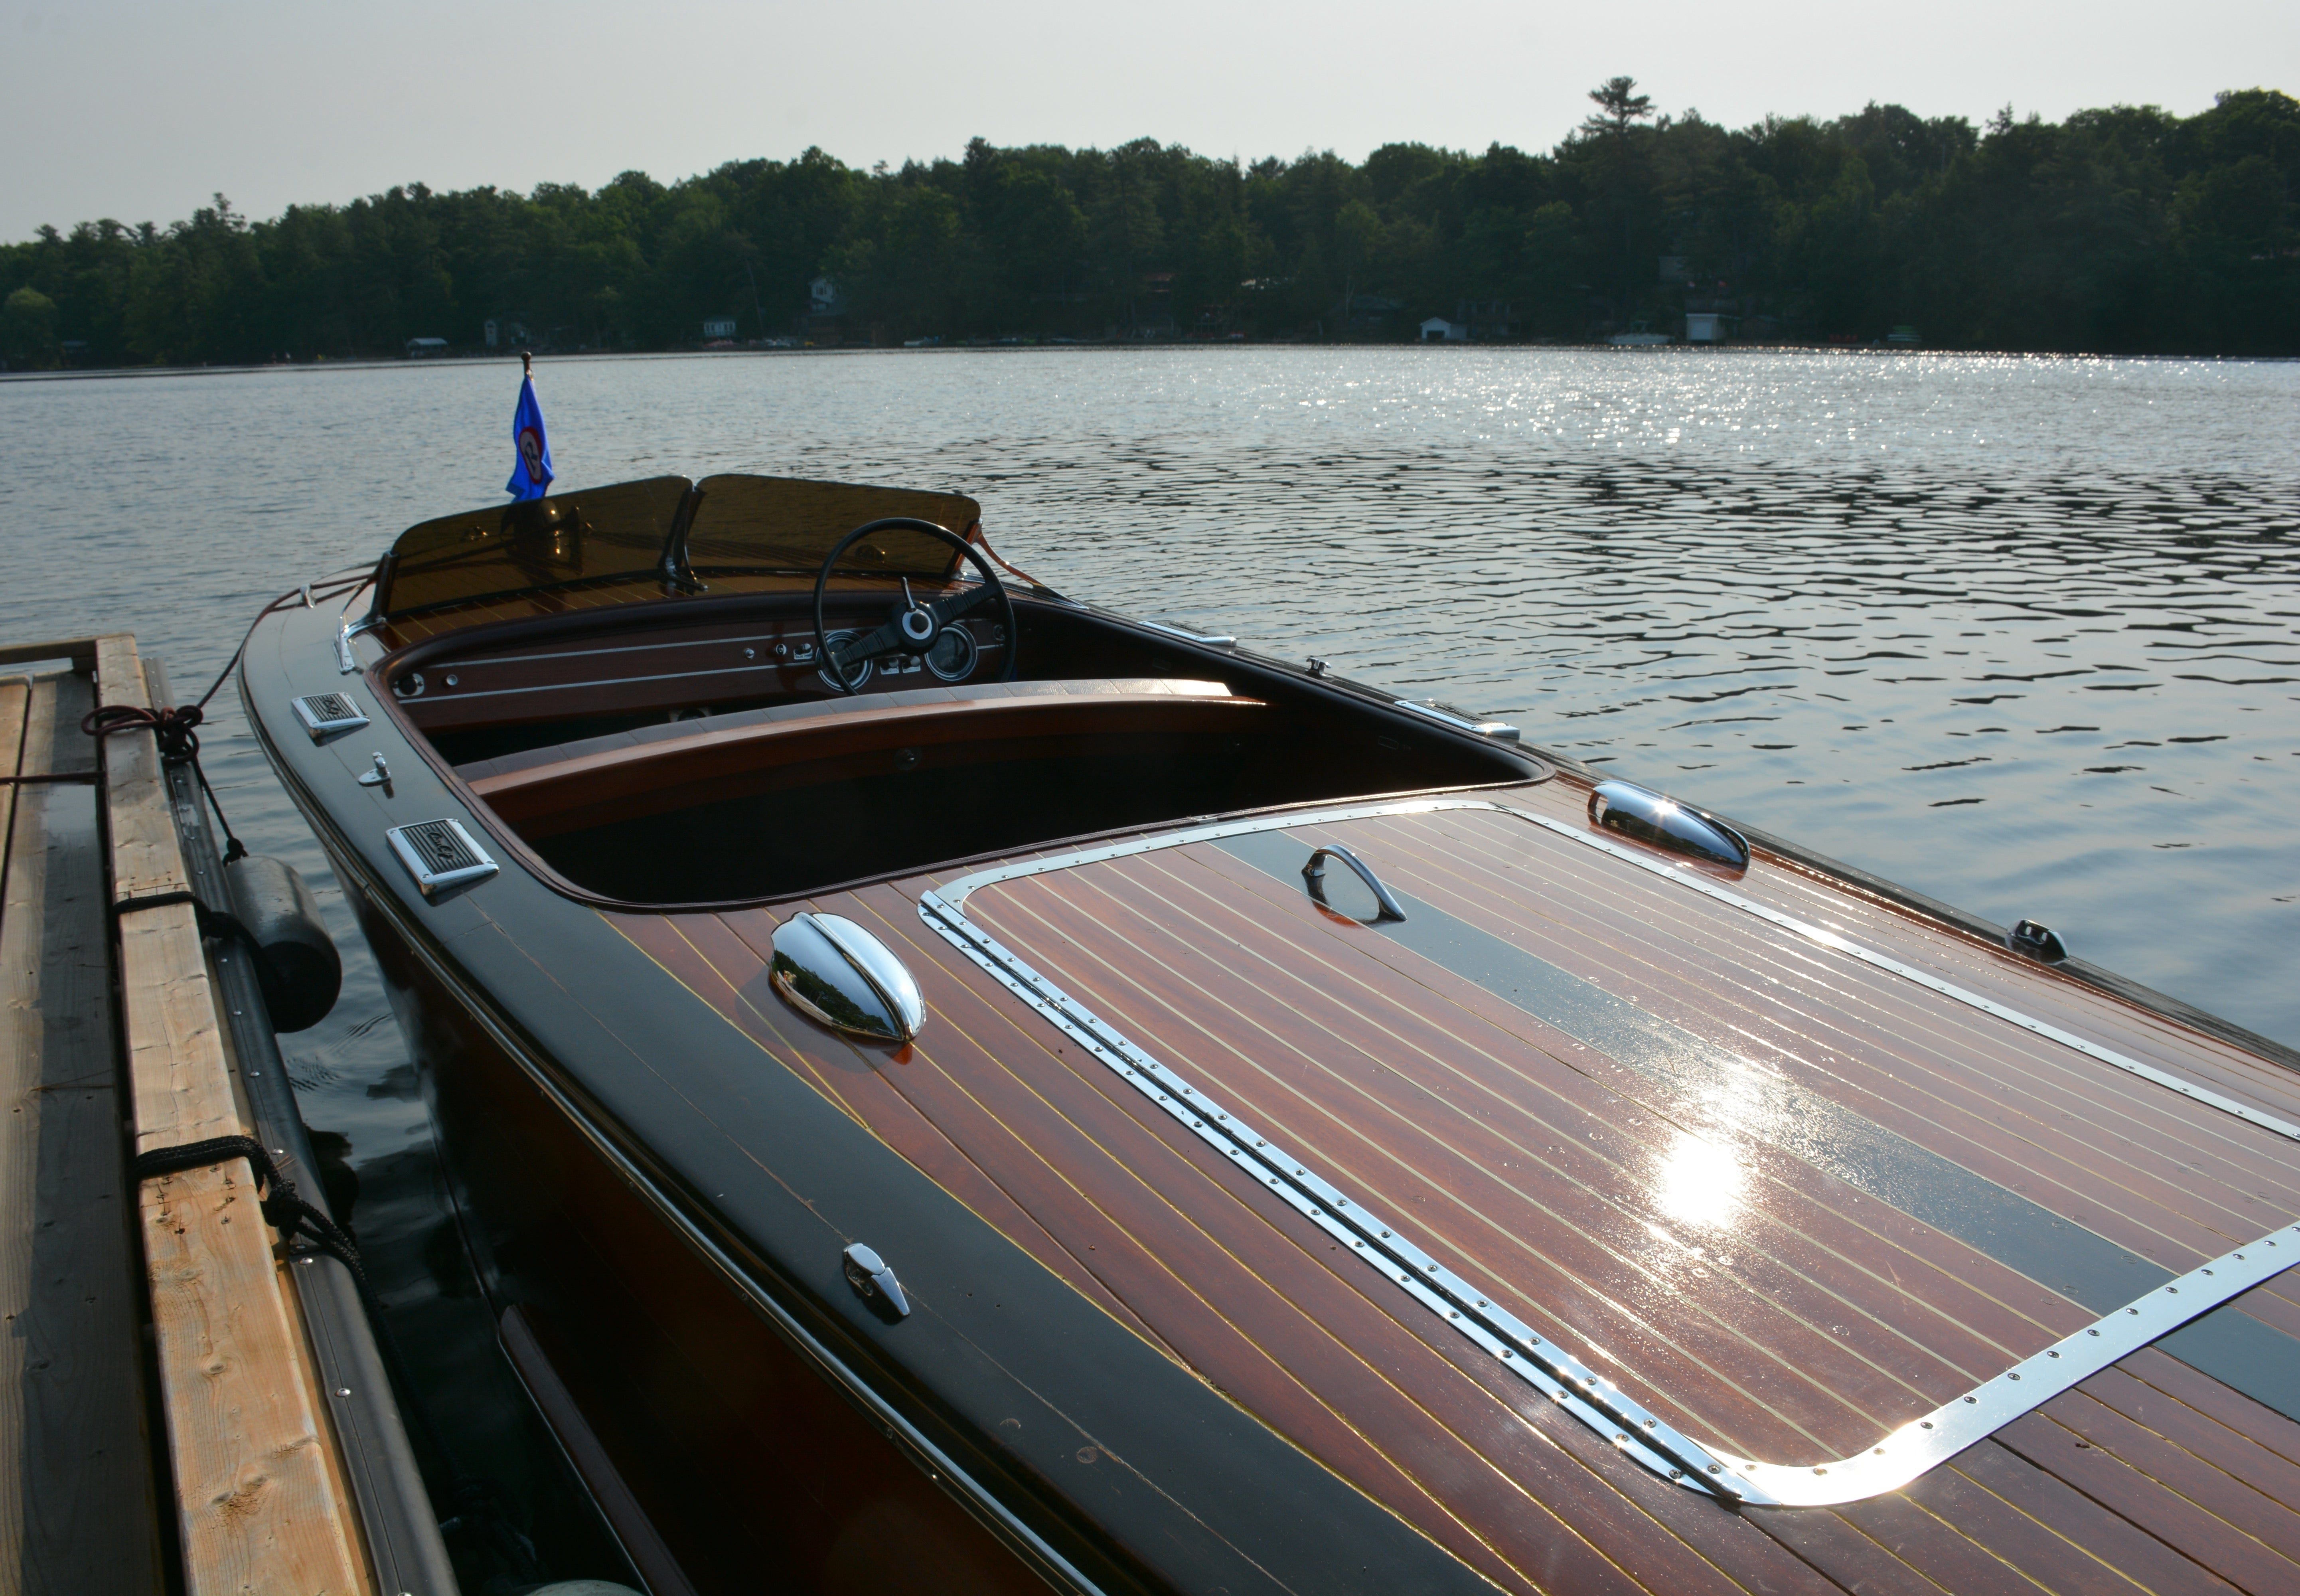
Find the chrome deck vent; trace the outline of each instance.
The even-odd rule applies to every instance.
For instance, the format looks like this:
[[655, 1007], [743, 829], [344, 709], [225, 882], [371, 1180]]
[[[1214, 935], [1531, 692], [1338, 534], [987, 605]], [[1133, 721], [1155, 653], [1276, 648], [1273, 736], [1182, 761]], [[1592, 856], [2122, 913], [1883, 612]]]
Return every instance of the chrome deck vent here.
[[802, 911], [779, 925], [772, 936], [771, 983], [800, 1012], [834, 1029], [905, 1044], [918, 1034], [924, 1019], [923, 1001], [913, 978], [897, 957], [860, 924], [838, 915]]
[[499, 867], [472, 840], [459, 822], [453, 819], [439, 819], [388, 829], [388, 840], [427, 897], [492, 875]]
[[295, 710], [315, 743], [324, 741], [329, 736], [368, 726], [370, 720], [348, 695], [340, 691], [299, 696], [292, 700]]
[[1661, 793], [1622, 781], [1598, 782], [1588, 801], [1591, 823], [1654, 845], [1738, 870], [1746, 869], [1751, 856], [1746, 840], [1735, 829]]

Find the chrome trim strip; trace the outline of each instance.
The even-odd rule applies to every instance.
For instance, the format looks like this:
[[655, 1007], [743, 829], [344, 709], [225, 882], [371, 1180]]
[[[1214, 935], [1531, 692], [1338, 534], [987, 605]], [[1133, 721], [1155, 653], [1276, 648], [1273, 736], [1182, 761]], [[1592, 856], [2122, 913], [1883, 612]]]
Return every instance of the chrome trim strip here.
[[1681, 1485], [1751, 1506], [1812, 1507], [1845, 1504], [1894, 1491], [2054, 1396], [2300, 1260], [2300, 1224], [2211, 1261], [2046, 1349], [1980, 1386], [1883, 1436], [1863, 1453], [1819, 1465], [1765, 1464], [1705, 1447], [1667, 1425], [1563, 1349], [1554, 1346], [1373, 1214], [1154, 1057], [966, 918], [962, 905], [975, 890], [1016, 879], [1228, 837], [1369, 818], [1472, 808], [1540, 819], [1488, 800], [1442, 798], [1376, 804], [1207, 825], [976, 873], [920, 898], [920, 917], [958, 950], [1168, 1114], [1324, 1230], [1391, 1274], [1402, 1289], [1641, 1466]]
[[1438, 707], [1434, 705], [1400, 698], [1394, 700], [1395, 706], [1457, 729], [1470, 731], [1500, 740], [1518, 741], [1521, 740], [1521, 730], [1516, 726], [1496, 719], [1475, 720]]
[[2108, 1065], [2287, 1138], [2300, 1141], [2300, 1127], [2055, 1026], [1746, 897], [1676, 865], [1541, 815], [1509, 807], [1508, 812], [1565, 838], [1607, 853], [1824, 946], [2066, 1046]]
[[1236, 648], [1238, 639], [1232, 634], [1203, 634], [1168, 623], [1146, 619], [1131, 618], [1135, 624], [1194, 642], [1217, 648]]
[[259, 716], [249, 715], [273, 769], [342, 879], [356, 887], [429, 973], [592, 1147], [744, 1298], [755, 1307], [788, 1343], [882, 1427], [883, 1433], [953, 1499], [1025, 1561], [1034, 1563], [1049, 1583], [1090, 1596], [1102, 1596], [1103, 1590], [843, 1362], [789, 1310], [762, 1288], [735, 1257], [684, 1213], [591, 1118], [445, 959], [438, 955], [430, 934], [405, 912], [411, 906], [377, 882], [321, 805], [273, 748]]
[[[754, 674], [771, 672], [814, 675], [811, 640], [804, 646], [809, 652], [803, 656], [796, 652], [788, 661], [773, 660], [697, 671], [668, 671], [657, 673], [575, 681], [556, 681], [514, 688], [453, 691], [452, 698], [458, 702], [492, 697], [573, 691], [649, 682], [696, 680], [730, 674]], [[427, 664], [423, 669], [438, 672], [451, 665], [459, 670], [470, 670], [498, 663], [484, 658], [476, 664], [446, 660]], [[1001, 642], [976, 643], [979, 653], [985, 654], [1003, 648]]]

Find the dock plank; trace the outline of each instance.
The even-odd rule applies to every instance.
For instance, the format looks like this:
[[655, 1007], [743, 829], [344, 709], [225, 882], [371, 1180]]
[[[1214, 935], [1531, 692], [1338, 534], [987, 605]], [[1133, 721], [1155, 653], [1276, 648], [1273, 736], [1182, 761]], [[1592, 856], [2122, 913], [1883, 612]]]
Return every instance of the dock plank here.
[[[190, 882], [166, 793], [156, 741], [149, 731], [138, 731], [104, 738], [104, 783], [112, 853], [112, 886], [116, 899], [189, 890]], [[152, 707], [134, 638], [117, 633], [97, 639], [97, 703], [103, 706]]]
[[[365, 1592], [371, 1588], [363, 1552], [333, 1465], [333, 1432], [318, 1408], [304, 1341], [278, 1279], [271, 1231], [258, 1210], [253, 1172], [244, 1157], [142, 1182], [138, 1206], [188, 1596]], [[204, 949], [190, 904], [134, 910], [119, 915], [120, 975], [138, 1149], [142, 1151], [245, 1132]], [[188, 890], [189, 879], [153, 733], [140, 729], [104, 738], [104, 800], [109, 822], [113, 900]], [[97, 639], [97, 689], [102, 704], [150, 706], [148, 687], [132, 637]]]
[[[7, 869], [0, 923], [0, 1312], [9, 1333], [0, 1339], [0, 1568], [14, 1571], [13, 1590], [104, 1596], [157, 1592], [164, 1583], [138, 1328], [137, 1280], [119, 1130], [120, 1094], [103, 910], [103, 856], [93, 790], [79, 783], [0, 787]], [[8, 770], [37, 774], [88, 768], [88, 748], [77, 726], [91, 698], [87, 682], [69, 675], [0, 684], [0, 760]]]

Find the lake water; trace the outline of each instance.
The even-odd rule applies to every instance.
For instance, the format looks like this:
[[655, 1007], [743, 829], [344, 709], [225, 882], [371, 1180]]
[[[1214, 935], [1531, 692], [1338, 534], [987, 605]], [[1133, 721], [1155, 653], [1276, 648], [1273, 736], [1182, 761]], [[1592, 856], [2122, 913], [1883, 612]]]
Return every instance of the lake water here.
[[[1666, 351], [1245, 348], [588, 359], [538, 366], [562, 482], [735, 470], [955, 489], [976, 496], [999, 551], [1058, 589], [1515, 720], [1528, 736], [1999, 921], [2041, 919], [2082, 956], [2295, 1046], [2300, 1029], [2300, 363]], [[0, 639], [132, 628], [189, 698], [221, 666], [260, 603], [314, 574], [371, 562], [404, 523], [502, 497], [516, 367], [459, 363], [0, 382]], [[321, 894], [348, 966], [342, 1003], [317, 1030], [282, 1040], [311, 1126], [345, 1138], [362, 1185], [355, 1217], [407, 1341], [478, 1464], [502, 1478], [566, 1574], [589, 1571], [583, 1535], [556, 1520], [548, 1450], [507, 1391], [455, 1249], [413, 1073], [327, 865], [271, 779], [228, 690], [206, 740], [205, 767], [249, 846], [291, 858]]]

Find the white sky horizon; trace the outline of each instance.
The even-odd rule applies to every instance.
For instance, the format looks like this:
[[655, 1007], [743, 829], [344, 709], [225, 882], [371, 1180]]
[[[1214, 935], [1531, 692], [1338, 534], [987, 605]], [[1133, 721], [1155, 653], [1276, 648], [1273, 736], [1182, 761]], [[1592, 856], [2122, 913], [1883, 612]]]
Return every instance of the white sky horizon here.
[[1727, 17], [1704, 0], [1651, 0], [1631, 12], [1471, 0], [1412, 10], [1355, 1], [1178, 0], [1160, 13], [1084, 11], [1023, 0], [983, 0], [961, 11], [917, 0], [854, 0], [844, 7], [660, 0], [642, 8], [577, 0], [549, 6], [422, 0], [364, 11], [299, 0], [0, 0], [0, 243], [102, 217], [166, 226], [221, 192], [252, 219], [420, 181], [440, 190], [570, 182], [594, 189], [629, 169], [672, 183], [737, 159], [788, 159], [814, 145], [854, 166], [958, 156], [969, 138], [1106, 147], [1140, 137], [1246, 161], [1329, 148], [1354, 162], [1388, 141], [1548, 152], [1588, 111], [1586, 90], [1615, 73], [1633, 74], [1660, 110], [1743, 127], [1770, 115], [1836, 117], [1876, 100], [1980, 122], [2004, 104], [2056, 121], [2082, 107], [2145, 103], [2194, 115], [2220, 90], [2262, 87], [2300, 94], [2300, 6], [2290, 0], [2196, 0], [2176, 13], [2133, 0], [1946, 0], [1925, 12], [1854, 11], [1818, 0], [1751, 0]]

